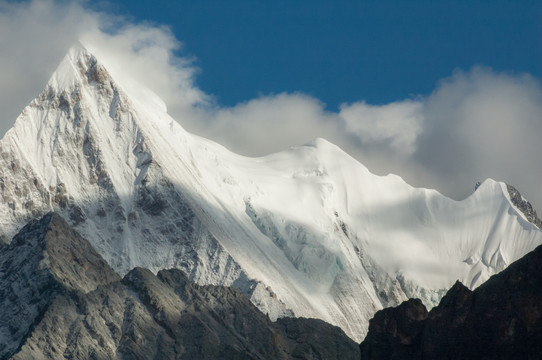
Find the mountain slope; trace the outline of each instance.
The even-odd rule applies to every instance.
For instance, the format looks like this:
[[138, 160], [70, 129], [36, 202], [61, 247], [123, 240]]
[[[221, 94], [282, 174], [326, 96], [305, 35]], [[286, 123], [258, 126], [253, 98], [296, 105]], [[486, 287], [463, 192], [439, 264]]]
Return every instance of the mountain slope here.
[[4, 359], [22, 346], [26, 338], [36, 326], [36, 321], [41, 318], [59, 295], [71, 291], [90, 292], [101, 286], [121, 279], [94, 250], [90, 244], [69, 227], [58, 214], [48, 214], [39, 221], [33, 221], [27, 225], [15, 236], [10, 244], [0, 247], [0, 312], [2, 320], [0, 324], [0, 358]]
[[188, 133], [169, 116], [163, 103], [154, 94], [122, 77], [116, 78], [82, 46], [75, 46], [66, 56], [42, 93], [24, 111], [0, 143], [0, 213], [0, 231], [8, 239], [28, 220], [55, 209], [84, 235], [115, 270], [124, 275], [136, 265], [156, 271], [166, 268], [180, 268], [199, 284], [235, 285], [273, 319], [287, 315], [316, 317], [342, 327], [348, 335], [359, 341], [365, 335], [368, 321], [377, 309], [397, 304], [411, 296], [421, 297], [427, 305], [436, 305], [446, 289], [459, 279], [473, 289], [542, 242], [542, 232], [512, 203], [506, 184], [487, 179], [470, 197], [458, 203], [432, 190], [412, 188], [396, 175], [377, 176], [334, 145], [320, 138], [306, 145], [260, 158], [245, 158], [209, 141]]
[[0, 252], [0, 289], [3, 305], [0, 309], [0, 332], [1, 336], [0, 359], [185, 359], [288, 359], [292, 358], [321, 359], [358, 359], [359, 347], [338, 328], [315, 319], [283, 319], [278, 323], [274, 323], [262, 313], [237, 289], [218, 286], [199, 286], [189, 281], [184, 273], [175, 269], [161, 271], [156, 275], [144, 268], [134, 268], [121, 280], [85, 239], [79, 235], [59, 216], [53, 213], [24, 227], [17, 235], [9, 246]]

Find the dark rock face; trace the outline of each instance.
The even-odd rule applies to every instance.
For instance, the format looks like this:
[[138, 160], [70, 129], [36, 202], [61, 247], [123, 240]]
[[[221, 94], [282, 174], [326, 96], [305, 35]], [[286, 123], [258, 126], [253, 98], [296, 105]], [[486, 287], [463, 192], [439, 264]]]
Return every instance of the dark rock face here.
[[512, 202], [525, 216], [530, 222], [534, 224], [540, 229], [542, 229], [542, 220], [538, 217], [536, 212], [530, 203], [522, 197], [518, 190], [511, 185], [507, 184], [507, 189], [509, 193]]
[[376, 313], [373, 319], [370, 320], [369, 327], [369, 332], [366, 338], [360, 346], [362, 358], [373, 359], [390, 359], [395, 358], [394, 354], [400, 353], [402, 357], [410, 358], [414, 358], [420, 345], [422, 331], [424, 326], [424, 322], [429, 314], [420, 299], [411, 299], [404, 302], [397, 307], [385, 309]]
[[336, 327], [330, 328], [330, 324], [318, 319], [294, 318], [279, 318], [276, 323], [285, 337], [290, 359], [351, 359], [349, 358], [359, 359], [359, 350], [353, 351], [349, 342], [344, 342], [344, 333], [340, 328]]
[[[450, 289], [437, 308], [433, 308], [423, 320], [423, 304], [416, 305], [414, 300], [410, 300], [396, 308], [383, 310], [377, 313], [370, 323], [368, 336], [360, 346], [363, 359], [539, 359], [542, 353], [542, 271], [542, 245], [526, 256], [512, 264], [502, 272], [492, 277], [473, 292], [458, 282]], [[413, 340], [402, 342], [405, 333], [409, 335], [405, 338]], [[413, 313], [421, 316], [412, 316]]]
[[0, 359], [272, 359], [359, 359], [359, 347], [338, 328], [319, 320], [309, 319], [282, 319], [274, 324], [262, 313], [237, 289], [218, 286], [199, 286], [191, 282], [181, 270], [164, 270], [155, 275], [147, 269], [134, 268], [122, 280], [94, 250], [86, 240], [82, 238], [57, 214], [48, 214], [39, 221], [34, 221], [21, 230], [11, 243], [0, 248]]

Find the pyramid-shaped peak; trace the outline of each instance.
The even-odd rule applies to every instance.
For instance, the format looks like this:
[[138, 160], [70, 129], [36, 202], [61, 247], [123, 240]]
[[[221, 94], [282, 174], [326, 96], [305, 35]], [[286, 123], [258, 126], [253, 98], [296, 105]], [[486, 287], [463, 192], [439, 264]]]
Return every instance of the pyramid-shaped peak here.
[[88, 49], [79, 41], [78, 41], [73, 45], [72, 45], [68, 52], [66, 56], [67, 57], [72, 59], [87, 58], [90, 56], [92, 56]]
[[69, 50], [64, 57], [49, 80], [48, 87], [60, 92], [65, 91], [70, 92], [73, 88], [83, 86], [89, 84], [106, 84], [118, 86], [118, 82], [112, 79], [113, 77], [100, 60], [80, 42], [76, 42]]
[[66, 90], [74, 87], [82, 82], [86, 76], [89, 69], [97, 64], [96, 58], [79, 42], [75, 43], [62, 60], [50, 79], [48, 85], [53, 88]]
[[[123, 91], [131, 100], [144, 105], [148, 109], [162, 113], [167, 112], [167, 107], [162, 99], [144, 85], [135, 80], [131, 75], [123, 70], [119, 70], [118, 66], [111, 68], [112, 64], [95, 56], [85, 45], [78, 41], [69, 50], [51, 77], [48, 83], [48, 87], [59, 92], [66, 91], [70, 93], [72, 89], [87, 85], [103, 84], [109, 87], [114, 87]], [[110, 60], [112, 54], [101, 54]]]

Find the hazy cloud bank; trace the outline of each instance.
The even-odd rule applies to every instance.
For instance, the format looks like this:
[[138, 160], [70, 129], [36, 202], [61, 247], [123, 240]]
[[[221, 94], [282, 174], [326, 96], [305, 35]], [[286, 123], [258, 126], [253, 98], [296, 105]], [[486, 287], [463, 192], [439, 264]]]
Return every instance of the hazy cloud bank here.
[[542, 88], [540, 82], [527, 74], [497, 73], [488, 68], [475, 67], [469, 71], [457, 71], [439, 83], [433, 93], [426, 96], [377, 106], [360, 101], [341, 105], [338, 111], [328, 111], [320, 100], [298, 93], [285, 93], [263, 96], [227, 109], [213, 102], [214, 98], [194, 86], [195, 70], [190, 59], [176, 57], [173, 52], [182, 46], [167, 27], [144, 23], [134, 24], [123, 18], [85, 9], [84, 2], [29, 1], [20, 3], [0, 2], [0, 105], [2, 112], [0, 123], [0, 135], [9, 129], [24, 106], [41, 91], [53, 70], [69, 48], [79, 39], [109, 67], [121, 76], [129, 75], [155, 92], [167, 103], [170, 114], [190, 131], [215, 140], [235, 151], [248, 155], [257, 156], [305, 143], [316, 137], [323, 137], [335, 143], [378, 174], [396, 173], [415, 186], [432, 187], [453, 198], [461, 198], [472, 192], [475, 182], [490, 177], [513, 184], [542, 211], [542, 193], [540, 189], [542, 144], [538, 139], [542, 131]]

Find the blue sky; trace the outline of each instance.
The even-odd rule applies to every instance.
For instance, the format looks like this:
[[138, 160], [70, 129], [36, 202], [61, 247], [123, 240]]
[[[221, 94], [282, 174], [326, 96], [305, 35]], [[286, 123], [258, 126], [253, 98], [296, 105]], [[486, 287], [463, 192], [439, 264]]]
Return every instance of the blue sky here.
[[149, 21], [169, 26], [176, 37], [185, 44], [181, 54], [196, 57], [195, 64], [201, 69], [195, 83], [206, 92], [215, 95], [220, 104], [230, 105], [249, 100], [261, 94], [301, 91], [323, 101], [329, 109], [336, 109], [339, 104], [363, 99], [372, 104], [382, 104], [418, 95], [428, 95], [440, 79], [450, 76], [455, 69], [469, 70], [474, 65], [490, 66], [494, 71], [527, 72], [540, 78], [542, 74], [542, 2], [538, 1], [305, 1], [158, 1], [117, 1], [101, 7], [116, 13], [131, 17], [136, 21]]
[[490, 178], [511, 183], [542, 210], [542, 195], [540, 191], [542, 143], [539, 139], [542, 129], [542, 1], [290, 1], [90, 1], [40, 0], [0, 1], [0, 136], [8, 130], [26, 105], [43, 90], [54, 69], [72, 45], [81, 40], [97, 57], [158, 94], [167, 105], [169, 114], [189, 131], [213, 140], [238, 153], [249, 156], [260, 156], [309, 142], [319, 136], [334, 143], [377, 174], [398, 174], [413, 186], [434, 188], [457, 200], [472, 194], [475, 182]]

